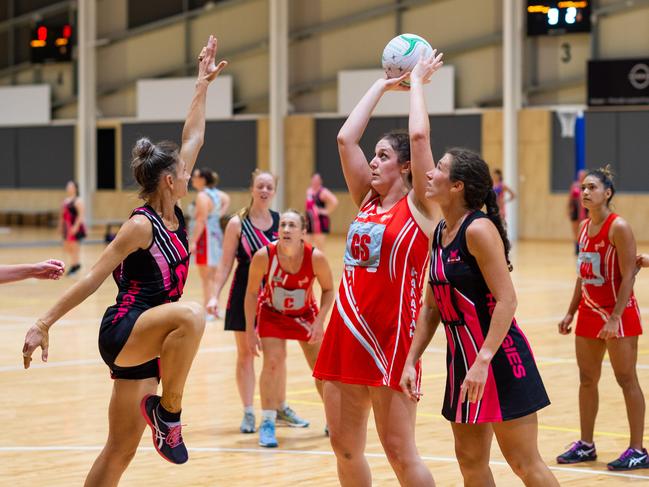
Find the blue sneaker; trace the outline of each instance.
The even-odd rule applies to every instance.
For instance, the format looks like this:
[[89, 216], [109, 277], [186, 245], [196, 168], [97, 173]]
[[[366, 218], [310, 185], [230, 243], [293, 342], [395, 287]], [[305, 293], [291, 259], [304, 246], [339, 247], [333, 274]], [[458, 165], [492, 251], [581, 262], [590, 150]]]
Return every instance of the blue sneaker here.
[[629, 447], [619, 458], [607, 464], [608, 470], [628, 470], [644, 468], [649, 468], [649, 456], [646, 449], [638, 450]]
[[580, 440], [579, 440], [572, 443], [571, 447], [565, 452], [556, 458], [557, 463], [562, 464], [570, 464], [597, 460], [597, 455], [595, 445], [588, 446]]
[[240, 428], [241, 433], [248, 434], [254, 433], [256, 431], [255, 426], [255, 415], [251, 413], [244, 413], [244, 415], [241, 423]]
[[283, 409], [277, 409], [277, 422], [278, 424], [296, 428], [305, 428], [309, 426], [310, 422], [301, 418], [288, 406]]
[[264, 419], [261, 423], [259, 429], [259, 444], [261, 447], [272, 448], [277, 447], [278, 445], [275, 432], [275, 423], [268, 419]]
[[188, 461], [188, 453], [182, 438], [180, 423], [168, 424], [161, 419], [158, 413], [158, 406], [160, 402], [160, 396], [149, 394], [142, 399], [140, 406], [142, 414], [147, 424], [151, 427], [153, 443], [156, 450], [163, 458], [172, 463], [177, 464], [182, 464]]

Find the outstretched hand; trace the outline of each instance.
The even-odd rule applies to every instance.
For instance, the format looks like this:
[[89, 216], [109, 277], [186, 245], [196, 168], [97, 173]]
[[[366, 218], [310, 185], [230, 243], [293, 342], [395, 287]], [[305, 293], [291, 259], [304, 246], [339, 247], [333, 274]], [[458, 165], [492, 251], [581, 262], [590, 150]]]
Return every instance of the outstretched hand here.
[[65, 265], [62, 261], [54, 259], [50, 259], [45, 261], [33, 264], [31, 277], [39, 279], [47, 279], [58, 280], [63, 274], [65, 270]]
[[443, 66], [443, 60], [442, 62], [443, 53], [437, 54], [436, 48], [429, 57], [422, 56], [417, 63], [410, 74], [410, 79], [413, 81], [419, 81], [423, 83], [428, 83], [435, 72]]
[[217, 38], [210, 34], [207, 45], [203, 47], [198, 58], [199, 64], [199, 68], [198, 79], [207, 81], [211, 83], [228, 64], [227, 60], [222, 60], [216, 65], [215, 61], [218, 43]]

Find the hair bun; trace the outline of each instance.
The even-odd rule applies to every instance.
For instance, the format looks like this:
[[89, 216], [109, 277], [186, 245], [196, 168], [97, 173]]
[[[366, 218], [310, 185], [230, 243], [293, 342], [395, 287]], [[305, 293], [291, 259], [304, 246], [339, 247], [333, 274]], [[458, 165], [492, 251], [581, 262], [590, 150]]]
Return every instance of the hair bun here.
[[141, 137], [143, 138], [138, 139], [134, 147], [132, 152], [133, 158], [137, 158], [143, 160], [150, 158], [153, 154], [156, 146], [151, 141], [151, 140], [145, 137]]
[[614, 173], [612, 169], [610, 164], [607, 164], [603, 167], [598, 170], [605, 176], [611, 180], [613, 180], [614, 177]]

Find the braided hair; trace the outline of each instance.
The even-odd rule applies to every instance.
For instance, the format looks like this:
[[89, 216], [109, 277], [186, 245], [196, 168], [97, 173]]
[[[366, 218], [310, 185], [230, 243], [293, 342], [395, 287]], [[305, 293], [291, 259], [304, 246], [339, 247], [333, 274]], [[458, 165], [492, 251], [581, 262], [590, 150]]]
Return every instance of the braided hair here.
[[460, 181], [464, 182], [464, 197], [466, 205], [469, 210], [480, 210], [486, 206], [486, 215], [496, 227], [504, 245], [506, 261], [511, 272], [512, 267], [509, 257], [511, 246], [502, 220], [497, 202], [497, 196], [493, 188], [493, 182], [488, 165], [479, 154], [464, 148], [452, 148], [446, 152], [453, 158], [450, 168], [450, 181]]

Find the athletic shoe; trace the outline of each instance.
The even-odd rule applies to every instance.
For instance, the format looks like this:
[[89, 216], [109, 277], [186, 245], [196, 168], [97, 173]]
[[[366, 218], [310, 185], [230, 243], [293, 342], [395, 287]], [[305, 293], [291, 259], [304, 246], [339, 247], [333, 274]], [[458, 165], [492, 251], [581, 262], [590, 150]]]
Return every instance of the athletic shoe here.
[[259, 429], [259, 445], [263, 447], [270, 448], [277, 447], [278, 445], [275, 432], [275, 423], [268, 419], [264, 419], [261, 423]]
[[327, 437], [329, 437], [329, 432], [328, 425], [325, 425], [324, 431], [324, 435]]
[[597, 457], [595, 445], [589, 446], [580, 440], [579, 441], [573, 442], [570, 448], [565, 452], [556, 458], [557, 463], [562, 464], [570, 464], [588, 461], [594, 461]]
[[283, 425], [291, 427], [300, 428], [305, 428], [309, 426], [310, 422], [301, 418], [288, 406], [283, 409], [277, 409], [277, 423]]
[[244, 413], [244, 415], [240, 427], [240, 432], [246, 434], [250, 434], [256, 432], [255, 425], [255, 415], [252, 413]]
[[78, 264], [70, 267], [66, 275], [68, 276], [72, 276], [78, 272], [80, 270], [81, 266], [82, 265]]
[[182, 464], [188, 461], [188, 453], [183, 441], [181, 433], [181, 427], [180, 423], [169, 425], [160, 418], [158, 411], [158, 406], [160, 402], [160, 396], [150, 394], [145, 396], [142, 400], [140, 405], [141, 413], [149, 426], [151, 427], [153, 443], [156, 450], [163, 458], [174, 464]]
[[619, 458], [607, 464], [607, 468], [610, 470], [630, 470], [644, 468], [649, 468], [649, 456], [646, 449], [644, 448], [640, 451], [629, 447]]

